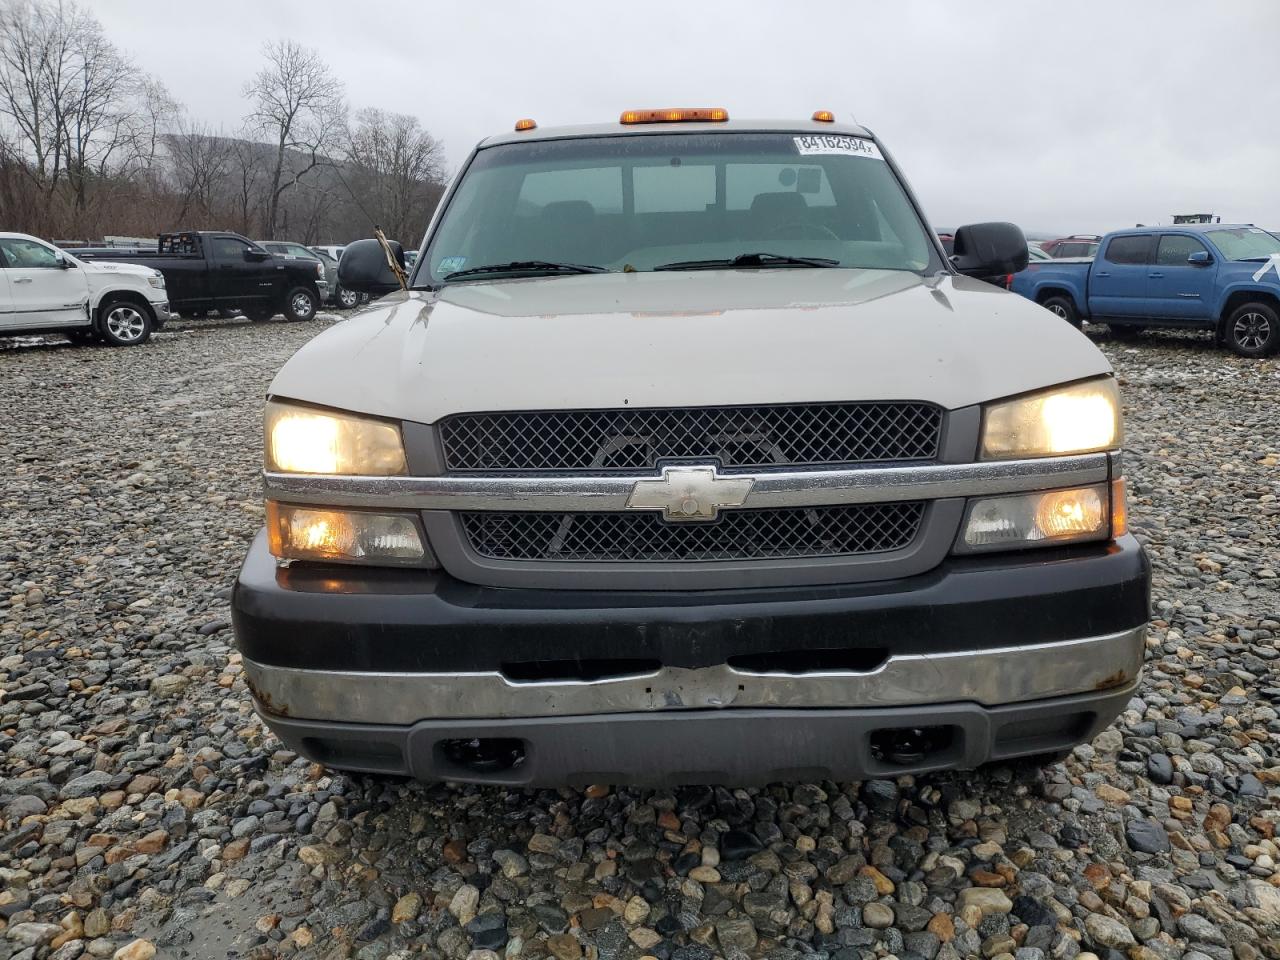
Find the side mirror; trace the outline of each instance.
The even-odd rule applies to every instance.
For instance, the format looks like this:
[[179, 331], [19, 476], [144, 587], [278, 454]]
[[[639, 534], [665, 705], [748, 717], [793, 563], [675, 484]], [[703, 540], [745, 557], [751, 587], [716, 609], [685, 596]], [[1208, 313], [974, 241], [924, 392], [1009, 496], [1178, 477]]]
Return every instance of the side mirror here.
[[1213, 262], [1212, 257], [1206, 250], [1201, 250], [1190, 253], [1187, 259], [1188, 264], [1194, 266], [1206, 266]]
[[69, 258], [62, 252], [57, 252], [55, 255], [55, 260], [59, 268], [64, 269], [69, 269], [73, 267], [73, 264]]
[[1025, 235], [1017, 225], [1005, 222], [987, 222], [960, 227], [955, 233], [952, 263], [961, 274], [977, 277], [1016, 273], [1026, 268], [1029, 256]]
[[[350, 243], [346, 246], [338, 265], [338, 279], [342, 287], [377, 297], [400, 290], [400, 284], [387, 263], [386, 256], [380, 243], [375, 239], [365, 239]], [[405, 268], [405, 257], [402, 245], [394, 241], [389, 241], [391, 250], [401, 268]]]
[[244, 259], [249, 262], [263, 262], [271, 258], [272, 255], [266, 251], [258, 249], [246, 248], [244, 252]]

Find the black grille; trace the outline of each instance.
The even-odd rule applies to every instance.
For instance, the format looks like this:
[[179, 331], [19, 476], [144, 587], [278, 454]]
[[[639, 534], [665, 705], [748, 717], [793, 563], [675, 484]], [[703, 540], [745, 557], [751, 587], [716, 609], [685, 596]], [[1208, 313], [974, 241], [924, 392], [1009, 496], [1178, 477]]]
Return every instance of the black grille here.
[[616, 513], [480, 512], [459, 514], [471, 548], [482, 557], [503, 560], [629, 562], [702, 561], [846, 556], [895, 550], [910, 545], [920, 527], [925, 504], [916, 502], [828, 507], [724, 511], [716, 522], [669, 523], [657, 512]]
[[841, 404], [469, 414], [451, 416], [440, 423], [446, 464], [450, 471], [593, 471], [652, 469], [665, 460], [717, 460], [722, 468], [754, 468], [793, 465], [807, 466], [935, 459], [937, 455], [942, 411], [926, 403], [871, 402]]

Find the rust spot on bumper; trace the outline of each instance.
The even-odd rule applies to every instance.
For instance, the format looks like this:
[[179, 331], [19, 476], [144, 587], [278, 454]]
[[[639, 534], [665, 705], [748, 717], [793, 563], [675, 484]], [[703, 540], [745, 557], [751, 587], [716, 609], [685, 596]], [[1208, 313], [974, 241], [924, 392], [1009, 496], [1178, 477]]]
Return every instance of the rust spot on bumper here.
[[1123, 670], [1117, 670], [1111, 674], [1100, 679], [1095, 685], [1094, 689], [1099, 691], [1121, 686], [1127, 683], [1132, 678]]
[[246, 671], [245, 679], [250, 692], [261, 707], [271, 714], [283, 717], [289, 717], [291, 712], [287, 704], [279, 703], [266, 691], [258, 688]]

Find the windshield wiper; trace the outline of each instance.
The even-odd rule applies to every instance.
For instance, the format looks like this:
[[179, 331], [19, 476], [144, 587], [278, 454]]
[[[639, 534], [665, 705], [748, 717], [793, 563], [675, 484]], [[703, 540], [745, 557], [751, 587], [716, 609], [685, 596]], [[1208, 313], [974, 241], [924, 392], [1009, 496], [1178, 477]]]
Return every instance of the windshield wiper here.
[[743, 254], [730, 258], [681, 261], [658, 265], [651, 269], [656, 271], [671, 270], [687, 270], [744, 267], [800, 266], [815, 267], [833, 267], [839, 265], [839, 260], [821, 257], [803, 257], [760, 252]]
[[607, 268], [597, 266], [534, 260], [527, 260], [473, 267], [449, 273], [443, 279], [447, 281], [472, 276], [505, 273], [546, 273], [585, 274], [609, 272]]

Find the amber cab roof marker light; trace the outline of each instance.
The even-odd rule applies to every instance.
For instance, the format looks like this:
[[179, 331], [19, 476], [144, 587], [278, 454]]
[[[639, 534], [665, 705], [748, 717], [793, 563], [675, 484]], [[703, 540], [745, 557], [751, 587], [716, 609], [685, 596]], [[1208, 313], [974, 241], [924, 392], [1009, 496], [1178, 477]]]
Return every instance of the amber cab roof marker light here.
[[833, 112], [829, 110], [816, 110], [812, 116], [812, 120], [818, 122], [831, 123], [835, 122], [835, 116]]
[[704, 108], [674, 108], [626, 110], [621, 115], [619, 123], [626, 125], [654, 123], [687, 122], [723, 122], [729, 119], [727, 110], [723, 108], [702, 107]]
[[536, 121], [529, 118], [523, 118], [517, 120], [515, 123], [514, 128], [516, 132], [521, 132], [534, 129], [537, 127]]

